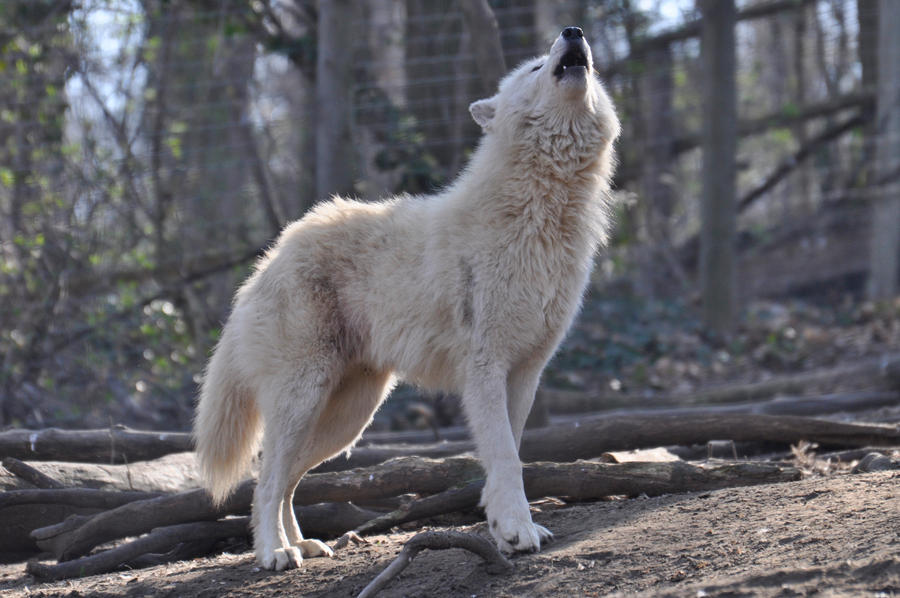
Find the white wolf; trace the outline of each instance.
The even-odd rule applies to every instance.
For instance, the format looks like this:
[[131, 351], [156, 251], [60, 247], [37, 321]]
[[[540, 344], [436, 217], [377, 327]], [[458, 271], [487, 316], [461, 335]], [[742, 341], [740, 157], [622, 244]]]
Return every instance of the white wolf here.
[[256, 450], [262, 426], [262, 462], [252, 515], [256, 558], [264, 569], [298, 567], [304, 557], [332, 554], [321, 541], [304, 539], [292, 509], [293, 492], [305, 471], [352, 447], [399, 376], [426, 388], [459, 393], [487, 477], [482, 497], [491, 533], [502, 551], [533, 551], [553, 535], [532, 521], [524, 491], [518, 447], [541, 373], [577, 313], [596, 249], [606, 240], [608, 191], [619, 124], [611, 102], [593, 70], [590, 49], [579, 28], [568, 27], [555, 42], [547, 55], [524, 63], [501, 82], [497, 95], [471, 104], [470, 112], [485, 133], [465, 172], [446, 191], [431, 197], [404, 196], [374, 204], [335, 198], [289, 226], [236, 295], [233, 311], [205, 374], [194, 427], [200, 469], [215, 502], [224, 500], [243, 474]]

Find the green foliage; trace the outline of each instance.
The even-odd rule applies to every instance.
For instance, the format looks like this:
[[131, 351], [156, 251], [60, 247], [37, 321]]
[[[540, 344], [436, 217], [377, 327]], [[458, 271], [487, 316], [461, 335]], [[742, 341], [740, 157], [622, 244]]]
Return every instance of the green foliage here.
[[395, 192], [403, 192], [415, 194], [432, 192], [443, 184], [445, 176], [433, 155], [425, 149], [425, 139], [418, 126], [416, 119], [412, 114], [393, 105], [385, 93], [377, 89], [371, 89], [358, 97], [356, 104], [366, 106], [365, 112], [358, 116], [358, 120], [372, 119], [385, 126], [383, 132], [379, 132], [379, 138], [382, 148], [375, 158], [375, 164], [378, 169], [386, 171], [400, 170], [400, 179]]
[[[678, 335], [699, 333], [701, 325], [694, 312], [680, 301], [650, 301], [630, 296], [588, 298], [579, 319], [579, 324], [570, 334], [549, 366], [547, 374], [548, 383], [557, 386], [572, 386], [567, 377], [573, 372], [584, 372], [586, 377], [616, 379], [626, 372], [631, 374], [630, 382], [637, 385], [645, 384], [649, 375], [646, 365], [675, 352]], [[706, 363], [713, 356], [709, 346], [699, 345], [690, 358]]]

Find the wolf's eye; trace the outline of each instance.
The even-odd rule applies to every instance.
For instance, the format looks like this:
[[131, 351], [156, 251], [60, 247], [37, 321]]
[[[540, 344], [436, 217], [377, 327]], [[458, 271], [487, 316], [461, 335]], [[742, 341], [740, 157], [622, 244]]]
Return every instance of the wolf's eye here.
[[539, 64], [541, 65], [538, 65], [531, 70], [531, 72], [534, 72], [542, 68], [543, 64]]

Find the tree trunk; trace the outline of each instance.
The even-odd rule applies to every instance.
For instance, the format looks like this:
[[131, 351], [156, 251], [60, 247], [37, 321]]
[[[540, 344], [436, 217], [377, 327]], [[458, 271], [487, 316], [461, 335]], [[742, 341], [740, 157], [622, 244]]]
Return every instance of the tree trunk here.
[[352, 36], [350, 30], [353, 26], [353, 3], [348, 0], [320, 0], [318, 4], [318, 19], [316, 79], [316, 186], [317, 198], [321, 200], [333, 194], [349, 194], [353, 192], [354, 174], [354, 156], [351, 135], [351, 82], [353, 62], [350, 58]]
[[393, 161], [383, 157], [397, 151], [398, 138], [393, 121], [399, 119], [406, 109], [406, 91], [408, 87], [405, 68], [406, 56], [406, 30], [407, 12], [406, 3], [399, 0], [368, 0], [366, 4], [368, 28], [366, 45], [372, 59], [365, 73], [366, 77], [363, 83], [364, 93], [359, 94], [355, 111], [357, 115], [354, 131], [354, 142], [357, 148], [359, 178], [364, 181], [363, 196], [369, 199], [377, 199], [395, 192], [402, 178], [402, 169]]
[[876, 128], [878, 132], [876, 157], [875, 192], [872, 203], [872, 226], [870, 252], [870, 267], [868, 295], [873, 300], [889, 300], [898, 293], [898, 271], [900, 267], [900, 34], [900, 4], [895, 0], [881, 0], [879, 7], [878, 70]]
[[735, 0], [703, 0], [701, 4], [703, 17], [701, 36], [701, 52], [703, 64], [703, 92], [705, 117], [703, 124], [703, 176], [700, 274], [704, 323], [719, 334], [728, 333], [732, 327], [735, 313], [735, 159], [737, 127], [735, 73]]
[[470, 35], [470, 42], [474, 52], [476, 65], [483, 85], [483, 90], [486, 95], [492, 95], [496, 92], [499, 82], [506, 73], [506, 66], [496, 17], [488, 4], [487, 0], [461, 0], [460, 5], [466, 27]]

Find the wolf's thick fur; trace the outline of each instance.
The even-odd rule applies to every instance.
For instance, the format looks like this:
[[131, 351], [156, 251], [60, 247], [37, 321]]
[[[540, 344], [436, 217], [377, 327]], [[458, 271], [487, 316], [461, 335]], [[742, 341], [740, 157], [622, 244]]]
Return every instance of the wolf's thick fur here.
[[[303, 539], [291, 507], [295, 486], [307, 470], [353, 445], [399, 376], [427, 388], [459, 393], [488, 478], [482, 495], [491, 532], [502, 550], [537, 550], [550, 533], [532, 522], [523, 487], [517, 448], [541, 372], [576, 315], [597, 247], [604, 242], [607, 228], [607, 193], [619, 125], [612, 104], [592, 69], [590, 51], [578, 32], [558, 39], [547, 56], [526, 62], [504, 79], [496, 96], [473, 104], [470, 112], [486, 133], [464, 174], [445, 192], [431, 197], [399, 197], [380, 203], [362, 203], [336, 198], [286, 228], [277, 243], [238, 292], [231, 315], [207, 370], [194, 425], [200, 469], [215, 501], [223, 501], [244, 472], [257, 447], [262, 427], [262, 467], [253, 505], [254, 545], [261, 566], [278, 569], [298, 566], [303, 557], [331, 553], [320, 541]], [[588, 66], [571, 64], [580, 51]]]

